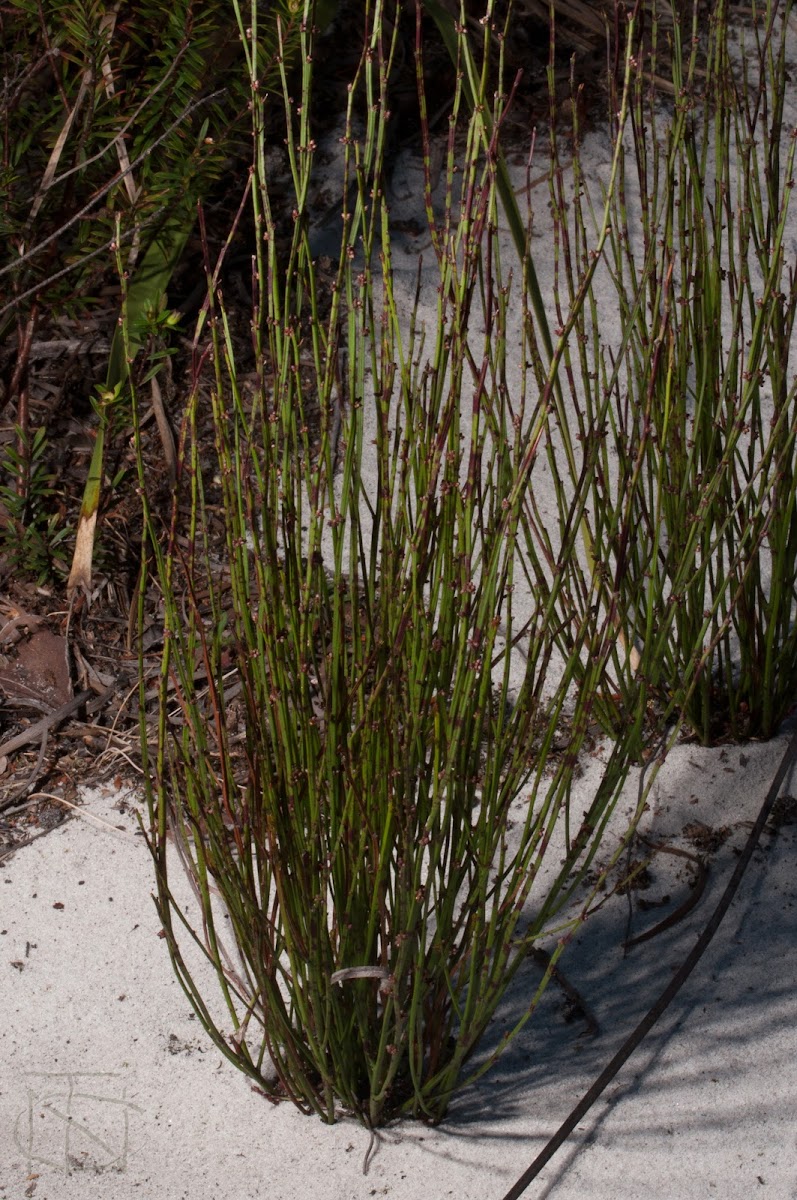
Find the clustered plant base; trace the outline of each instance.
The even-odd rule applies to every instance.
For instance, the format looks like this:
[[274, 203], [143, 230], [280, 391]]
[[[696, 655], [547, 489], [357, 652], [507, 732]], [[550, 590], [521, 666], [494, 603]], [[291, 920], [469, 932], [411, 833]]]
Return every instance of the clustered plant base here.
[[[566, 192], [552, 110], [550, 164], [559, 257], [553, 338], [536, 303], [529, 220], [510, 212], [518, 255], [508, 268], [497, 225], [511, 199], [500, 145], [508, 97], [489, 93], [487, 61], [502, 35], [489, 4], [478, 55], [464, 25], [451, 31], [458, 69], [448, 142], [445, 205], [434, 209], [427, 150], [426, 207], [439, 276], [435, 325], [427, 329], [396, 300], [383, 170], [397, 15], [378, 3], [365, 5], [363, 53], [346, 114], [341, 253], [330, 304], [323, 306], [309, 240], [307, 199], [315, 152], [311, 124], [312, 6], [306, 6], [299, 96], [283, 74], [284, 119], [295, 199], [294, 237], [286, 257], [278, 254], [264, 153], [263, 124], [281, 115], [262, 100], [258, 14], [236, 11], [251, 78], [254, 160], [248, 195], [257, 234], [252, 334], [260, 374], [253, 389], [240, 378], [224, 303], [208, 261], [208, 298], [194, 335], [195, 385], [182, 425], [172, 522], [164, 529], [150, 509], [142, 470], [149, 559], [163, 595], [165, 630], [157, 743], [145, 748], [158, 907], [175, 970], [211, 1038], [265, 1093], [331, 1120], [348, 1111], [373, 1128], [399, 1114], [441, 1120], [453, 1093], [491, 1064], [472, 1056], [534, 943], [558, 933], [552, 964], [589, 912], [605, 874], [619, 858], [684, 714], [707, 730], [705, 687], [741, 696], [747, 667], [727, 668], [728, 652], [755, 620], [774, 652], [760, 661], [788, 688], [794, 579], [777, 566], [794, 539], [793, 390], [786, 381], [795, 291], [781, 248], [792, 166], [777, 167], [778, 112], [770, 114], [762, 164], [754, 151], [762, 96], [785, 68], [774, 7], [758, 12], [749, 75], [731, 69], [724, 5], [717, 5], [707, 40], [672, 45], [676, 102], [665, 119], [648, 87], [651, 51], [641, 52], [635, 11], [627, 14], [624, 67], [611, 85], [613, 160], [607, 190], [593, 209], [579, 169], [577, 128], [573, 193]], [[613, 731], [598, 787], [585, 805], [575, 801], [579, 754], [596, 715]], [[632, 236], [624, 205], [629, 133], [632, 165], [646, 185], [641, 241]], [[623, 330], [603, 329], [593, 287], [598, 269], [613, 272]], [[624, 784], [640, 766], [637, 812], [629, 825], [603, 839]], [[197, 421], [209, 393], [215, 426], [215, 462], [199, 461]], [[196, 911], [185, 913], [172, 894], [175, 846], [195, 890]], [[198, 949], [216, 970], [218, 996], [204, 994], [192, 965]], [[206, 529], [222, 512], [227, 559], [214, 562]], [[550, 970], [500, 1041], [500, 1050], [534, 1012]], [[509, 313], [522, 310], [523, 346], [508, 344]], [[519, 354], [527, 365], [519, 389], [510, 389], [508, 362]], [[415, 46], [423, 115], [423, 44], [419, 11]], [[540, 495], [555, 496], [555, 524], [542, 518]], [[744, 353], [722, 331], [726, 309]], [[709, 149], [717, 151], [709, 193]], [[779, 699], [761, 727], [783, 712]], [[567, 752], [554, 752], [566, 727]]]

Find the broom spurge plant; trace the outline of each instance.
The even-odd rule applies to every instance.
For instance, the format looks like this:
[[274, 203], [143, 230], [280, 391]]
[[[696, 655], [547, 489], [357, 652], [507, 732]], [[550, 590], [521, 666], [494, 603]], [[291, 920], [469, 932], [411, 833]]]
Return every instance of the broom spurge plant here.
[[[215, 1045], [271, 1098], [285, 1097], [330, 1121], [346, 1110], [373, 1128], [399, 1113], [439, 1121], [455, 1090], [490, 1065], [472, 1059], [509, 986], [539, 939], [555, 937], [552, 966], [593, 906], [603, 878], [620, 856], [674, 731], [651, 732], [649, 706], [663, 693], [659, 646], [653, 637], [641, 643], [634, 672], [622, 673], [624, 716], [592, 794], [573, 787], [593, 719], [618, 673], [618, 630], [628, 629], [617, 582], [600, 563], [604, 545], [627, 545], [636, 533], [652, 427], [636, 441], [637, 470], [627, 472], [601, 527], [589, 517], [604, 459], [600, 436], [562, 439], [567, 413], [561, 379], [611, 231], [634, 70], [632, 13], [607, 195], [548, 355], [539, 353], [525, 275], [530, 233], [516, 271], [506, 270], [498, 227], [498, 148], [508, 97], [486, 98], [484, 78], [469, 77], [475, 109], [466, 120], [462, 80], [454, 97], [443, 211], [435, 210], [427, 171], [427, 205], [438, 272], [433, 328], [422, 327], [419, 285], [409, 306], [394, 270], [384, 180], [387, 89], [398, 23], [379, 1], [365, 6], [364, 50], [345, 121], [341, 254], [334, 283], [326, 297], [311, 250], [307, 196], [316, 151], [311, 128], [312, 4], [305, 6], [302, 93], [294, 103], [284, 79], [286, 133], [294, 196], [292, 244], [281, 257], [264, 160], [256, 7], [246, 22], [237, 8], [251, 79], [255, 153], [250, 194], [255, 226], [253, 338], [259, 373], [253, 385], [240, 377], [227, 312], [208, 263], [208, 301], [195, 338], [195, 383], [183, 425], [172, 518], [163, 529], [151, 509], [139, 453], [149, 552], [164, 602], [164, 635], [157, 738], [144, 748], [158, 909], [176, 974]], [[606, 830], [630, 771], [641, 763], [636, 804], [607, 849]], [[512, 306], [522, 312], [524, 372], [517, 392], [508, 384]], [[174, 893], [175, 848], [195, 889], [199, 922], [183, 910]], [[207, 995], [196, 972], [196, 949], [210, 961], [219, 982], [218, 1003]], [[584, 435], [608, 425], [615, 396], [607, 387]], [[498, 1049], [529, 1019], [550, 976], [549, 969]], [[656, 637], [672, 638], [676, 607], [665, 603], [656, 614]], [[206, 395], [214, 426], [211, 462], [201, 441]], [[549, 529], [541, 515], [541, 494], [554, 495], [559, 527]], [[701, 673], [703, 644], [686, 671], [683, 702]], [[209, 529], [223, 521], [226, 559], [216, 561]], [[725, 593], [709, 601], [708, 624], [725, 602]], [[602, 846], [602, 869], [585, 881]]]
[[[578, 312], [570, 395], [579, 430], [600, 428], [601, 466], [594, 473], [588, 535], [595, 559], [610, 565], [619, 612], [620, 647], [615, 678], [600, 710], [610, 728], [622, 722], [641, 647], [654, 645], [665, 702], [685, 705], [687, 719], [699, 738], [771, 736], [793, 702], [797, 672], [797, 481], [794, 470], [797, 392], [791, 347], [797, 306], [797, 269], [786, 253], [795, 223], [793, 205], [795, 135], [783, 123], [787, 78], [786, 37], [792, 5], [752, 4], [749, 28], [742, 26], [740, 50], [734, 55], [726, 3], [715, 4], [703, 39], [695, 5], [690, 36], [683, 40], [676, 20], [671, 50], [675, 110], [665, 114], [641, 71], [637, 77], [627, 146], [622, 146], [621, 181], [612, 198], [612, 232], [608, 264], [621, 316], [619, 329], [600, 319], [593, 303]], [[564, 303], [574, 295], [589, 264], [590, 213], [584, 190], [577, 185], [571, 201], [556, 170], [552, 195], [561, 250]], [[633, 483], [634, 538], [618, 538], [617, 503]], [[648, 72], [657, 69], [655, 28]], [[674, 609], [674, 624], [662, 626], [660, 616]], [[635, 217], [630, 216], [631, 195], [639, 197]]]

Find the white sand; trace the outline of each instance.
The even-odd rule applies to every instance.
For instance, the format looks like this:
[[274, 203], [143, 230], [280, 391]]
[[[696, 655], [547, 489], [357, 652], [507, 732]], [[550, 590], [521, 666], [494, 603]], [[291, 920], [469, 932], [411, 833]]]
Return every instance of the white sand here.
[[[0, 1198], [144, 1197], [160, 1200], [390, 1196], [398, 1200], [447, 1196], [501, 1199], [657, 995], [690, 948], [726, 881], [784, 747], [784, 737], [767, 744], [707, 751], [689, 745], [675, 749], [660, 779], [646, 826], [655, 838], [676, 838], [689, 821], [735, 828], [714, 861], [705, 897], [684, 923], [622, 956], [628, 907], [620, 897], [594, 918], [563, 964], [601, 1024], [600, 1036], [587, 1039], [582, 1022], [565, 1023], [563, 996], [552, 984], [540, 1011], [493, 1073], [458, 1097], [445, 1124], [435, 1130], [407, 1121], [386, 1129], [367, 1177], [361, 1173], [368, 1135], [351, 1121], [328, 1127], [286, 1106], [272, 1107], [210, 1046], [172, 974], [151, 897], [152, 869], [132, 813], [119, 813], [113, 790], [89, 793], [85, 811], [122, 827], [117, 833], [87, 819], [73, 820], [22, 850], [0, 873]], [[731, 911], [697, 970], [660, 1023], [528, 1194], [567, 1200], [677, 1200], [695, 1197], [797, 1197], [797, 1002], [794, 961], [797, 888], [795, 824], [763, 839]], [[673, 904], [689, 891], [678, 859], [655, 859], [649, 899], [671, 893]], [[656, 910], [635, 918], [635, 931], [660, 919]], [[520, 1007], [525, 997], [513, 994], [506, 1003]]]

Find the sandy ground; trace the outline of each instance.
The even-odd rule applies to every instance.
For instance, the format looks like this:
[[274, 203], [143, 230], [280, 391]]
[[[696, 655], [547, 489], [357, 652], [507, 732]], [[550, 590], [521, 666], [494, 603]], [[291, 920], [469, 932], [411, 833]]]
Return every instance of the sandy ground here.
[[[769, 744], [707, 751], [691, 746], [676, 747], [658, 783], [646, 825], [653, 838], [684, 846], [684, 826], [731, 827], [727, 839], [712, 860], [707, 892], [685, 922], [622, 955], [629, 908], [622, 897], [606, 906], [570, 951], [564, 967], [601, 1024], [598, 1037], [588, 1037], [582, 1020], [568, 1021], [564, 995], [552, 984], [538, 1015], [493, 1072], [458, 1097], [444, 1126], [434, 1129], [404, 1121], [384, 1130], [367, 1176], [362, 1175], [368, 1134], [350, 1121], [329, 1127], [286, 1106], [272, 1107], [208, 1044], [172, 974], [151, 897], [152, 870], [129, 797], [104, 788], [87, 794], [85, 814], [24, 848], [0, 873], [0, 1198], [54, 1200], [97, 1197], [238, 1200], [242, 1197], [421, 1198], [501, 1199], [649, 1006], [694, 942], [730, 872], [785, 746], [785, 735]], [[797, 1199], [797, 1000], [794, 959], [797, 903], [797, 824], [785, 824], [765, 836], [725, 922], [698, 968], [665, 1017], [527, 1194], [560, 1200], [771, 1196]], [[647, 897], [680, 899], [690, 888], [677, 859], [655, 859]], [[504, 1019], [523, 1005], [529, 980], [508, 999]], [[634, 915], [633, 933], [657, 922], [660, 912]]]
[[[145, 1197], [149, 1200], [237, 1200], [245, 1198], [351, 1200], [383, 1195], [396, 1200], [500, 1200], [658, 995], [693, 944], [721, 893], [783, 752], [787, 733], [769, 743], [705, 750], [684, 744], [673, 751], [656, 784], [644, 826], [653, 838], [688, 848], [697, 822], [727, 834], [711, 857], [707, 890], [687, 920], [624, 954], [630, 901], [620, 896], [601, 909], [562, 964], [600, 1024], [599, 1036], [588, 1037], [582, 1020], [571, 1020], [563, 993], [552, 984], [538, 1013], [493, 1072], [458, 1096], [443, 1127], [400, 1122], [383, 1131], [367, 1176], [362, 1171], [369, 1135], [350, 1121], [329, 1127], [286, 1106], [272, 1107], [210, 1045], [172, 973], [151, 896], [154, 872], [134, 815], [141, 797], [100, 788], [86, 793], [84, 813], [19, 851], [0, 874], [0, 1200]], [[693, 1198], [797, 1200], [797, 844], [794, 823], [767, 831], [731, 909], [704, 959], [663, 1019], [527, 1194], [537, 1200], [689, 1200]], [[686, 860], [658, 854], [652, 865], [648, 901], [670, 897], [669, 905], [643, 913], [635, 903], [632, 934], [654, 924], [690, 893]], [[419, 163], [408, 158], [395, 185], [395, 202], [411, 217], [419, 196]], [[522, 1011], [534, 978], [520, 979], [497, 1024]], [[535, 259], [545, 295], [552, 246], [541, 229]], [[409, 296], [419, 249], [408, 239], [402, 250]], [[606, 171], [609, 143], [597, 136], [591, 147], [596, 175]]]

